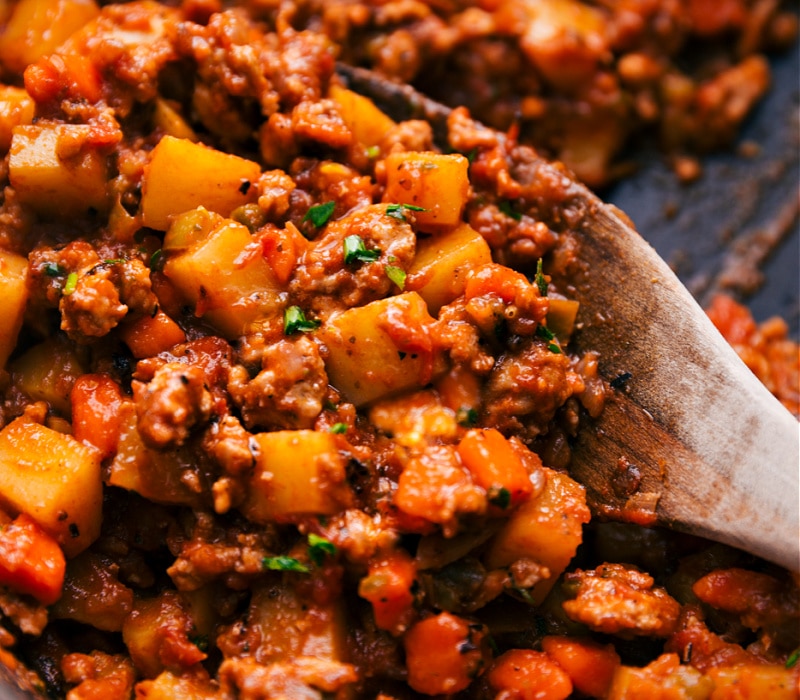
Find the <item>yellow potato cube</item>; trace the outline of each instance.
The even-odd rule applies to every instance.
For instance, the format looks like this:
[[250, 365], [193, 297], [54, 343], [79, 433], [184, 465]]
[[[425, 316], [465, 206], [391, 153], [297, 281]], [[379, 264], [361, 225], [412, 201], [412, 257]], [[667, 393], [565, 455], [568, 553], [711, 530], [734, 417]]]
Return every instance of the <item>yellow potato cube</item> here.
[[26, 258], [0, 248], [0, 297], [3, 301], [3, 311], [0, 315], [0, 371], [4, 367], [15, 346], [18, 334], [23, 322], [23, 317], [28, 296], [26, 283], [28, 262]]
[[431, 314], [436, 314], [442, 306], [451, 302], [463, 293], [466, 283], [467, 273], [473, 268], [491, 262], [491, 251], [484, 238], [467, 223], [463, 223], [448, 232], [425, 239], [419, 239], [414, 260], [407, 274], [405, 289], [418, 292], [426, 302]]
[[534, 603], [540, 604], [573, 557], [582, 540], [582, 525], [590, 520], [590, 512], [586, 503], [584, 488], [565, 474], [546, 468], [547, 482], [543, 492], [520, 505], [493, 539], [484, 560], [489, 569], [503, 568], [520, 559], [530, 558], [550, 569], [550, 577], [537, 583], [530, 592]]
[[32, 347], [10, 363], [9, 368], [18, 387], [34, 401], [46, 401], [52, 409], [67, 419], [71, 414], [70, 393], [77, 378], [86, 372], [81, 358], [72, 345], [62, 339], [45, 341]]
[[33, 101], [25, 89], [10, 86], [0, 86], [0, 151], [5, 152], [10, 148], [13, 127], [30, 124], [34, 116], [35, 106]]
[[346, 482], [345, 464], [332, 434], [310, 430], [285, 430], [254, 435], [260, 449], [247, 498], [240, 509], [247, 518], [255, 522], [285, 521], [299, 515], [334, 515], [350, 505], [353, 496]]
[[16, 4], [4, 31], [0, 36], [0, 62], [12, 72], [22, 73], [26, 66], [43, 56], [51, 53], [74, 33], [99, 14], [99, 6], [92, 0], [21, 0]]
[[281, 311], [279, 295], [280, 287], [271, 268], [263, 256], [261, 247], [243, 224], [226, 219], [221, 219], [208, 235], [190, 243], [186, 250], [168, 258], [164, 267], [164, 273], [187, 300], [195, 306], [195, 313], [206, 320], [228, 338], [233, 339], [245, 333], [251, 324]]
[[172, 217], [201, 206], [211, 211], [227, 216], [237, 207], [254, 200], [256, 193], [254, 184], [262, 172], [258, 163], [196, 143], [190, 140], [166, 135], [153, 150], [144, 171], [142, 186], [141, 210], [144, 223], [148, 227], [164, 231], [168, 228]]
[[375, 301], [363, 306], [350, 309], [330, 319], [319, 331], [319, 336], [328, 349], [326, 368], [330, 381], [349, 401], [359, 406], [406, 389], [423, 387], [446, 368], [443, 354], [431, 345], [429, 327], [433, 322], [423, 298], [415, 292], [408, 292], [400, 295]]
[[379, 145], [388, 131], [397, 125], [392, 119], [378, 108], [369, 98], [337, 85], [331, 85], [328, 96], [335, 101], [339, 107], [341, 115], [345, 123], [357, 141], [366, 146], [370, 147]]
[[145, 447], [137, 430], [137, 419], [135, 407], [132, 401], [125, 401], [120, 408], [120, 431], [117, 451], [109, 468], [107, 481], [109, 485], [135, 492], [148, 500], [167, 505], [182, 505], [201, 508], [207, 505], [204, 501], [202, 495], [195, 492], [181, 478], [189, 464], [194, 464], [196, 460], [189, 448], [181, 448], [162, 452]]
[[68, 558], [73, 557], [85, 549], [100, 535], [102, 500], [101, 461], [97, 450], [80, 443], [72, 437], [21, 417], [15, 420], [0, 431], [0, 501], [3, 507], [13, 512], [23, 512], [32, 518], [59, 543]]
[[469, 164], [467, 158], [459, 154], [440, 154], [432, 152], [400, 152], [391, 154], [385, 159], [386, 175], [386, 185], [383, 202], [409, 205], [422, 209], [413, 211], [418, 230], [434, 232], [457, 225], [461, 220], [461, 215], [468, 198], [470, 190], [468, 171]]
[[91, 127], [84, 125], [41, 123], [14, 127], [9, 153], [9, 179], [21, 201], [41, 214], [52, 217], [80, 216], [92, 209], [105, 212], [110, 206], [107, 184], [109, 174], [105, 155], [86, 143]]

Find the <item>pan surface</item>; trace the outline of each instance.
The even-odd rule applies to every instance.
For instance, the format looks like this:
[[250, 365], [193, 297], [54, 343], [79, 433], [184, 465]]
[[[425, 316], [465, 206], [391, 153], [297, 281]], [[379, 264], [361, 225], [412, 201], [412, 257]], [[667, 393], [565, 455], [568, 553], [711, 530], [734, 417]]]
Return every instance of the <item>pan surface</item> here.
[[800, 328], [800, 156], [800, 47], [772, 58], [773, 85], [744, 126], [736, 144], [727, 151], [702, 157], [702, 177], [690, 184], [681, 184], [662, 155], [653, 151], [635, 155], [643, 166], [633, 175], [618, 184], [603, 196], [631, 217], [640, 233], [656, 248], [702, 305], [706, 306], [715, 292], [725, 292], [748, 304], [758, 322], [777, 314], [787, 321], [792, 337], [797, 340]]

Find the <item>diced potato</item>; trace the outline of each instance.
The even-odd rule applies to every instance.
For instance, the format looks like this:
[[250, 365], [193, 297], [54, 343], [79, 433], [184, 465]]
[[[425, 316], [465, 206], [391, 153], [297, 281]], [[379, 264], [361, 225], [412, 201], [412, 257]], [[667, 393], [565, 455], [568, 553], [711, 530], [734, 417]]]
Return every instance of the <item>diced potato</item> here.
[[251, 324], [280, 311], [279, 285], [272, 270], [263, 255], [260, 243], [254, 240], [245, 225], [228, 219], [221, 219], [205, 238], [201, 236], [184, 251], [168, 257], [163, 272], [181, 293], [187, 301], [195, 305], [195, 313], [206, 320], [228, 338], [233, 339], [245, 333]]
[[174, 700], [179, 697], [188, 700], [216, 700], [219, 696], [219, 689], [208, 677], [197, 673], [193, 676], [178, 675], [165, 671], [153, 679], [141, 681], [136, 686], [138, 698], [146, 698], [146, 700]]
[[135, 358], [141, 358], [150, 357], [167, 350], [173, 346], [186, 340], [185, 334], [178, 324], [164, 312], [159, 309], [154, 316], [142, 316], [131, 323], [125, 324], [120, 328], [120, 336], [129, 348]]
[[70, 437], [22, 417], [13, 421], [0, 432], [0, 504], [9, 511], [26, 513], [59, 543], [69, 559], [85, 549], [99, 536], [101, 523], [102, 489], [99, 452]]
[[9, 179], [21, 201], [43, 215], [54, 217], [82, 216], [91, 209], [105, 211], [110, 207], [110, 202], [106, 186], [109, 174], [105, 155], [86, 143], [91, 127], [86, 125], [40, 123], [14, 127], [9, 153]]
[[352, 495], [346, 482], [345, 465], [332, 434], [310, 430], [286, 430], [267, 433], [260, 433], [254, 436], [260, 448], [256, 465], [246, 500], [240, 509], [247, 518], [256, 522], [268, 522], [276, 520], [286, 520], [298, 515], [332, 515], [345, 509], [351, 503]]
[[75, 32], [99, 14], [99, 6], [92, 0], [19, 0], [0, 38], [0, 61], [12, 72], [21, 73], [27, 65], [52, 52]]
[[4, 369], [5, 365], [15, 346], [18, 334], [22, 325], [25, 308], [28, 297], [26, 282], [28, 264], [27, 259], [19, 255], [0, 249], [0, 297], [3, 301], [3, 311], [0, 315], [0, 370]]
[[71, 560], [68, 564], [63, 594], [53, 610], [52, 615], [54, 619], [67, 619], [89, 625], [101, 630], [112, 632], [121, 632], [123, 623], [132, 609], [134, 598], [133, 590], [118, 580], [119, 571], [108, 557], [90, 550]]
[[165, 670], [179, 672], [203, 661], [207, 657], [188, 636], [194, 632], [191, 618], [179, 593], [172, 590], [164, 590], [156, 597], [137, 600], [131, 613], [125, 620], [122, 626], [122, 639], [138, 672], [146, 678], [154, 678]]
[[797, 698], [798, 684], [798, 675], [796, 669], [773, 665], [750, 664], [746, 665], [712, 667], [707, 672], [707, 676], [713, 681], [714, 691], [711, 696], [711, 700], [733, 700], [739, 698], [768, 698], [772, 700], [792, 700]]
[[549, 301], [549, 308], [546, 320], [546, 326], [563, 344], [568, 342], [574, 329], [575, 323], [580, 306], [578, 301], [568, 299], [552, 298]]
[[227, 216], [237, 207], [254, 200], [256, 193], [255, 182], [262, 172], [258, 163], [193, 142], [187, 139], [167, 135], [162, 138], [151, 154], [145, 169], [142, 184], [141, 212], [145, 226], [166, 231], [173, 216], [203, 206], [209, 210]]
[[13, 127], [30, 124], [34, 116], [35, 110], [34, 102], [25, 89], [11, 86], [0, 86], [0, 151], [5, 152], [10, 148]]
[[348, 655], [346, 620], [340, 597], [327, 604], [316, 604], [301, 597], [293, 585], [262, 585], [253, 592], [247, 617], [249, 626], [260, 631], [257, 648], [250, 650], [260, 663], [289, 661], [305, 655], [333, 661], [344, 661]]
[[188, 124], [180, 113], [167, 101], [158, 97], [155, 101], [154, 118], [154, 124], [156, 128], [160, 129], [170, 136], [181, 139], [186, 139], [195, 142], [198, 138], [192, 127]]
[[9, 370], [12, 374], [18, 387], [34, 401], [45, 401], [62, 416], [69, 417], [71, 413], [70, 393], [75, 382], [85, 371], [81, 359], [72, 346], [65, 342], [57, 340], [44, 342], [34, 346], [10, 363]]
[[366, 146], [370, 147], [379, 145], [386, 133], [396, 125], [394, 121], [377, 107], [369, 98], [337, 85], [331, 85], [328, 96], [335, 101], [339, 107], [342, 118], [358, 142]]
[[484, 238], [467, 223], [462, 223], [450, 231], [425, 239], [418, 240], [416, 255], [407, 275], [405, 289], [418, 292], [426, 302], [431, 314], [436, 314], [442, 306], [452, 301], [463, 293], [465, 287], [467, 274], [472, 268], [491, 262], [491, 251]]
[[350, 401], [360, 406], [382, 397], [407, 389], [425, 386], [438, 374], [445, 370], [445, 361], [441, 352], [432, 346], [428, 327], [433, 321], [421, 296], [414, 291], [403, 294], [372, 302], [364, 306], [350, 309], [331, 319], [320, 329], [319, 335], [329, 350], [326, 367], [331, 383]]
[[137, 419], [135, 407], [132, 401], [125, 401], [119, 409], [121, 427], [116, 454], [109, 468], [108, 484], [138, 493], [148, 500], [167, 505], [183, 505], [199, 508], [204, 507], [202, 496], [194, 491], [180, 478], [196, 461], [191, 452], [184, 448], [163, 452], [147, 448], [142, 441], [137, 429]]
[[383, 202], [410, 205], [423, 209], [414, 213], [417, 226], [422, 231], [435, 232], [455, 226], [461, 222], [461, 215], [468, 198], [470, 189], [468, 173], [469, 164], [467, 158], [459, 154], [440, 154], [432, 152], [399, 152], [390, 154], [385, 160], [386, 174], [386, 187], [383, 198]]
[[550, 569], [550, 577], [536, 584], [530, 592], [534, 605], [541, 602], [569, 563], [582, 540], [582, 525], [589, 521], [590, 513], [586, 503], [584, 488], [565, 474], [545, 468], [547, 482], [543, 492], [522, 503], [491, 542], [485, 561], [488, 568], [495, 569], [505, 567], [522, 558], [532, 559]]

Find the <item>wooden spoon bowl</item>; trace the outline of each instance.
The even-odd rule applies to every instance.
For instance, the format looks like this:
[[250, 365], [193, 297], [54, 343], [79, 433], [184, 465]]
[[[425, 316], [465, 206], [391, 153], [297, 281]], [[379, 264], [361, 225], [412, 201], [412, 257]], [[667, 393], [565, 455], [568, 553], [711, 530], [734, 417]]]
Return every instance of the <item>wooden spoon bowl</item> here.
[[[580, 266], [558, 284], [580, 303], [578, 328], [570, 343], [577, 353], [593, 350], [600, 353], [600, 373], [610, 386], [606, 406], [598, 419], [583, 425], [573, 446], [570, 473], [586, 487], [589, 502], [597, 516], [652, 525], [661, 525], [734, 546], [795, 571], [800, 571], [800, 434], [797, 421], [744, 364], [669, 267], [633, 227], [626, 216], [574, 180], [569, 183], [570, 205], [583, 212], [576, 230]], [[448, 109], [404, 85], [389, 82], [366, 70], [340, 65], [338, 73], [347, 86], [371, 99], [395, 119], [423, 118], [429, 121], [440, 141], [445, 143]], [[554, 166], [543, 161], [539, 167], [555, 175]]]

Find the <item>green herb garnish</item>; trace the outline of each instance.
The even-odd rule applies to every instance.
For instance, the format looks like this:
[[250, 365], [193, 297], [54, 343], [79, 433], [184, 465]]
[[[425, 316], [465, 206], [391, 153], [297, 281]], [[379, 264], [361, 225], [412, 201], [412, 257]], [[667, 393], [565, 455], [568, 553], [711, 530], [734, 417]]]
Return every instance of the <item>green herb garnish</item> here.
[[263, 568], [276, 571], [287, 571], [304, 573], [308, 573], [310, 569], [295, 558], [286, 556], [274, 556], [272, 557], [265, 557], [262, 561]]
[[376, 146], [371, 146], [367, 148], [366, 153], [368, 158], [373, 159], [378, 158], [381, 152], [380, 147]]
[[357, 235], [350, 235], [343, 240], [344, 256], [345, 265], [357, 262], [371, 262], [376, 260], [380, 255], [380, 250], [376, 249], [367, 249], [362, 238]]
[[284, 313], [284, 334], [289, 335], [299, 332], [309, 332], [315, 330], [320, 324], [320, 320], [307, 319], [302, 309], [298, 306], [289, 306]]
[[336, 434], [342, 434], [346, 433], [348, 429], [348, 425], [342, 422], [338, 422], [329, 427], [329, 432]]
[[544, 340], [554, 340], [555, 336], [547, 327], [543, 325], [539, 325], [536, 330], [536, 336]]
[[409, 204], [389, 204], [386, 209], [386, 214], [391, 217], [405, 222], [405, 210], [414, 211], [426, 211], [425, 208]]
[[71, 272], [67, 277], [65, 284], [61, 292], [65, 295], [69, 295], [73, 293], [76, 289], [77, 285], [78, 277], [77, 273]]
[[406, 272], [400, 267], [392, 265], [388, 265], [384, 268], [387, 276], [400, 290], [404, 289], [406, 278]]
[[330, 201], [325, 203], [310, 207], [303, 219], [303, 221], [310, 221], [315, 227], [319, 228], [325, 225], [331, 217], [335, 208], [335, 201]]
[[797, 664], [800, 659], [800, 647], [791, 653], [787, 659], [785, 665], [786, 668], [789, 669], [793, 668]]
[[162, 249], [157, 249], [159, 250], [154, 251], [150, 257], [149, 266], [152, 271], [158, 271], [162, 269], [164, 264], [163, 253]]
[[502, 200], [498, 205], [498, 207], [502, 213], [517, 221], [520, 221], [522, 217], [521, 213], [514, 210], [511, 203], [507, 200]]
[[459, 425], [463, 427], [472, 427], [476, 425], [478, 421], [478, 412], [473, 408], [461, 407], [456, 414], [456, 418]]
[[543, 262], [541, 258], [537, 261], [537, 266], [535, 278], [535, 282], [539, 290], [540, 296], [548, 296], [548, 283], [544, 276], [543, 269]]
[[63, 270], [59, 264], [52, 262], [48, 262], [44, 264], [43, 269], [44, 274], [50, 277], [56, 277], [63, 274]]
[[488, 495], [488, 499], [490, 503], [502, 509], [508, 508], [511, 502], [511, 495], [507, 488], [501, 487], [493, 487], [489, 489]]
[[309, 556], [316, 565], [320, 566], [328, 556], [335, 557], [337, 552], [336, 545], [324, 538], [313, 533], [308, 535], [308, 552]]

